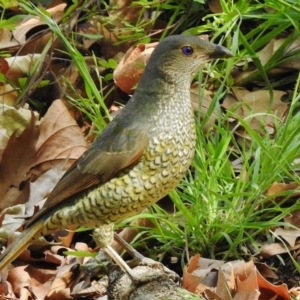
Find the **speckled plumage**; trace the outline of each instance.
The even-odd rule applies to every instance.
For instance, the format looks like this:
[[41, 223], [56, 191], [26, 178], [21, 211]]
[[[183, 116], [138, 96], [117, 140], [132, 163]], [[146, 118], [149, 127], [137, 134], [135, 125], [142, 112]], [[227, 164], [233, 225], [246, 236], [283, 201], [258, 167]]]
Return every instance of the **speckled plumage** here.
[[96, 188], [91, 188], [80, 195], [73, 196], [75, 203], [78, 198], [76, 205], [72, 203], [73, 199], [68, 199], [72, 204], [58, 211], [47, 220], [43, 229], [43, 234], [47, 234], [52, 229], [62, 228], [72, 224], [77, 224], [89, 226], [100, 226], [104, 224], [115, 223], [122, 221], [126, 218], [139, 213], [163, 197], [179, 183], [189, 167], [194, 154], [196, 137], [195, 132], [195, 126], [190, 99], [189, 90], [182, 91], [179, 93], [175, 90], [171, 90], [165, 97], [170, 97], [166, 105], [160, 109], [160, 114], [149, 118], [149, 122], [156, 125], [149, 128], [150, 136], [149, 143], [138, 163], [126, 169], [116, 177]]
[[225, 48], [202, 40], [192, 36], [171, 36], [161, 41], [152, 54], [144, 73], [134, 94], [125, 107], [108, 126], [83, 156], [78, 159], [61, 179], [48, 198], [44, 206], [26, 225], [24, 231], [6, 250], [0, 257], [0, 270], [19, 255], [30, 243], [33, 238], [48, 234], [71, 225], [95, 226], [94, 238], [103, 248], [108, 247], [113, 239], [113, 224], [139, 213], [169, 193], [180, 181], [189, 167], [194, 154], [196, 141], [194, 117], [191, 104], [189, 87], [193, 75], [202, 64], [212, 59], [231, 56], [230, 52]]

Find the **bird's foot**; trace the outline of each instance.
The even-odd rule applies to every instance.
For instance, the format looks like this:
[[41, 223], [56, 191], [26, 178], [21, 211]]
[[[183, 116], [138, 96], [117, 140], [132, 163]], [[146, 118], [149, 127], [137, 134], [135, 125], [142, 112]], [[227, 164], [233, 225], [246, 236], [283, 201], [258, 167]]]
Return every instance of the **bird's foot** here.
[[[164, 275], [176, 282], [180, 281], [180, 277], [177, 274], [166, 267], [161, 263], [153, 260], [142, 255], [129, 244], [119, 236], [115, 233], [115, 240], [117, 240], [126, 250], [133, 258], [133, 259], [128, 262], [127, 263], [127, 264], [131, 269], [137, 266], [146, 266], [154, 270], [160, 270], [160, 274]], [[138, 276], [137, 281], [141, 282], [145, 282], [153, 280], [154, 279], [148, 280], [143, 280], [139, 277]], [[133, 274], [128, 272], [127, 272], [130, 277], [131, 277], [133, 281], [136, 281]], [[152, 275], [148, 277], [151, 279]]]
[[[132, 268], [132, 269], [138, 266], [145, 266], [152, 269], [158, 269], [162, 272], [158, 272], [162, 278], [163, 276], [167, 277], [175, 282], [179, 282], [180, 280], [180, 276], [179, 278], [178, 274], [166, 267], [161, 263], [151, 259], [143, 256], [139, 253], [138, 257], [135, 257], [131, 260], [126, 263]], [[141, 281], [141, 277], [138, 277], [138, 281], [141, 282], [147, 282], [153, 280], [153, 278], [150, 280], [145, 280], [147, 276], [148, 275], [149, 275], [149, 279], [152, 275], [152, 273], [150, 274], [149, 272], [149, 274], [145, 274], [145, 279], [144, 277]]]

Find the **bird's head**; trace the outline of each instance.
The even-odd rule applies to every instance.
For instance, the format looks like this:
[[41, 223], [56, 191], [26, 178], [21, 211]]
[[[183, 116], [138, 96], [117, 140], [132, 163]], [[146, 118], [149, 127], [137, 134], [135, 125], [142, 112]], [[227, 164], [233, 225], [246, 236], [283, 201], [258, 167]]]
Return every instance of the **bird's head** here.
[[168, 81], [189, 80], [203, 64], [213, 59], [220, 58], [226, 58], [232, 56], [231, 52], [226, 48], [201, 39], [197, 37], [188, 35], [173, 35], [175, 36], [170, 36], [162, 40], [155, 49], [151, 56], [147, 66], [147, 68], [150, 72], [154, 71], [155, 73]]

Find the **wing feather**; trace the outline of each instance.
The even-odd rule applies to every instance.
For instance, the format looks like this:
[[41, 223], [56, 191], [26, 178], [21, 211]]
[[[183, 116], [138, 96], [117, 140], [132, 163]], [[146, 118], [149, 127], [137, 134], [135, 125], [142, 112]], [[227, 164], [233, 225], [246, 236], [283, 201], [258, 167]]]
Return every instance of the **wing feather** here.
[[140, 159], [148, 144], [149, 139], [145, 130], [142, 130], [136, 126], [127, 126], [123, 127], [119, 124], [118, 119], [113, 121], [108, 126], [87, 151], [69, 168], [50, 194], [42, 209], [27, 222], [26, 227], [33, 223], [38, 219], [43, 216], [45, 212], [59, 204], [66, 199], [80, 192], [89, 188], [106, 182], [122, 170], [135, 163]]

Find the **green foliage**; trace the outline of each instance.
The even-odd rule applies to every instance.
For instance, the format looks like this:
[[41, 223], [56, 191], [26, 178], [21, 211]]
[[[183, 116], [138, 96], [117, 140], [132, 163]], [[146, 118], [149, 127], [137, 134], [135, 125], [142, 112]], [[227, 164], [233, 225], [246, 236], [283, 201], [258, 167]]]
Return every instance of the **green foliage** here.
[[[72, 61], [78, 70], [80, 74], [84, 80], [85, 84], [85, 91], [87, 95], [88, 99], [87, 105], [82, 105], [84, 102], [86, 100], [80, 97], [78, 106], [85, 110], [89, 115], [93, 117], [92, 120], [97, 120], [96, 124], [101, 131], [106, 127], [106, 122], [101, 114], [100, 110], [103, 110], [106, 116], [110, 118], [108, 111], [103, 98], [100, 94], [89, 72], [89, 69], [82, 55], [76, 48], [71, 41], [69, 41], [62, 31], [62, 30], [58, 25], [51, 17], [48, 12], [43, 9], [38, 8], [31, 4], [26, 1], [21, 1], [20, 6], [27, 12], [34, 16], [38, 16], [40, 20], [47, 24], [56, 37], [60, 39], [66, 50], [72, 59]], [[96, 106], [97, 110], [89, 110], [89, 104], [95, 104], [94, 107]]]

